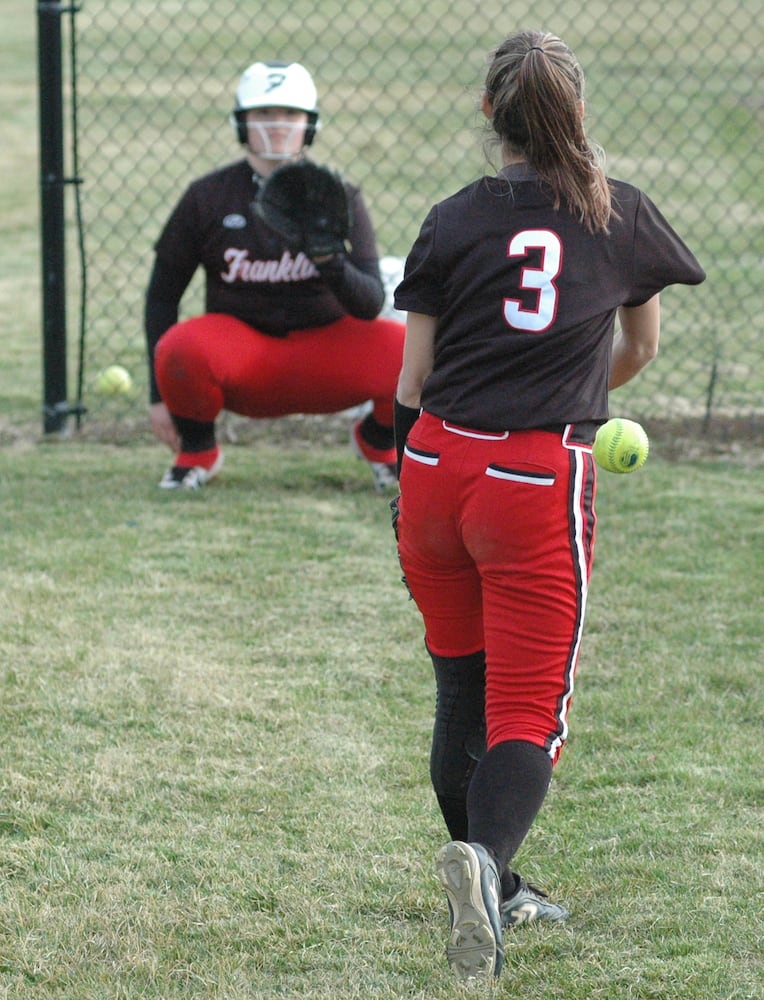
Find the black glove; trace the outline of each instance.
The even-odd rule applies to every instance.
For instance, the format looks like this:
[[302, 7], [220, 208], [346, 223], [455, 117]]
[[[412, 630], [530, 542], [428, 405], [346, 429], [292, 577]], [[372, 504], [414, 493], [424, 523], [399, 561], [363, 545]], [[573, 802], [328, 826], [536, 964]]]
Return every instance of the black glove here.
[[389, 502], [389, 506], [391, 510], [391, 522], [396, 541], [398, 541], [398, 522], [400, 515], [400, 509], [399, 504], [400, 498], [400, 494]]
[[[400, 494], [389, 502], [389, 506], [391, 510], [391, 522], [396, 541], [398, 543], [398, 522], [400, 515]], [[409, 600], [413, 600], [413, 596], [410, 590], [405, 574], [401, 576], [401, 581], [404, 585], [408, 593]], [[399, 564], [402, 566], [399, 554]]]
[[345, 252], [351, 225], [351, 212], [344, 184], [338, 173], [307, 160], [282, 165], [270, 175], [261, 186], [254, 203], [254, 211], [271, 228], [282, 236], [288, 248], [293, 252], [303, 251], [310, 258]]

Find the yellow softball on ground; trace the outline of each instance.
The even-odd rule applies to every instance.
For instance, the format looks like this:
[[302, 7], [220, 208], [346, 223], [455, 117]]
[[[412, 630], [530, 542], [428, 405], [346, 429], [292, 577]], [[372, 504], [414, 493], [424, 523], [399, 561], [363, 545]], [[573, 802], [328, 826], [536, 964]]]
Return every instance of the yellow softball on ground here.
[[98, 393], [102, 395], [115, 395], [126, 394], [131, 391], [133, 384], [132, 378], [129, 372], [123, 366], [114, 364], [101, 371], [97, 376], [95, 382], [95, 388]]
[[642, 467], [647, 459], [649, 451], [649, 440], [645, 431], [639, 423], [625, 418], [612, 418], [598, 428], [593, 448], [593, 455], [598, 465], [606, 471], [617, 473], [630, 473]]

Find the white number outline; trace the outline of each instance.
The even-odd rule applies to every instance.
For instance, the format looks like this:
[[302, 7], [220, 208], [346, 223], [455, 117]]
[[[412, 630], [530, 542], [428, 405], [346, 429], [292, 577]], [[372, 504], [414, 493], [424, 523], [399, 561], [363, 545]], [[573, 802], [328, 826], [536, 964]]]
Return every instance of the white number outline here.
[[503, 313], [506, 324], [514, 329], [535, 333], [543, 333], [552, 326], [556, 318], [559, 301], [559, 291], [555, 282], [562, 269], [563, 245], [558, 235], [551, 230], [531, 229], [517, 232], [508, 243], [507, 258], [527, 257], [530, 250], [539, 250], [541, 254], [541, 267], [522, 266], [519, 287], [524, 290], [532, 290], [538, 294], [535, 309], [524, 308], [521, 300], [507, 297], [503, 303]]

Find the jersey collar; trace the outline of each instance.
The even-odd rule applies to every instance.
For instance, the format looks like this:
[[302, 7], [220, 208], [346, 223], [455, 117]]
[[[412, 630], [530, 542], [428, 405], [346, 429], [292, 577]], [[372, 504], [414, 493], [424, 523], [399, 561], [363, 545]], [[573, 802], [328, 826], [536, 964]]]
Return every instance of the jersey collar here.
[[508, 181], [517, 181], [532, 180], [537, 178], [538, 174], [535, 168], [529, 162], [523, 162], [515, 163], [505, 166], [499, 171], [497, 176]]

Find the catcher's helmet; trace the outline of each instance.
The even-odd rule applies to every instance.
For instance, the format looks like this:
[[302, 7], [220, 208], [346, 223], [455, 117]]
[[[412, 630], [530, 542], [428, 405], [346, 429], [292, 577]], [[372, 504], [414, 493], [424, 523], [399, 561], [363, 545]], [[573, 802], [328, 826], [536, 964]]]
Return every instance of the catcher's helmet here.
[[316, 88], [309, 72], [300, 63], [273, 62], [255, 62], [245, 70], [240, 80], [236, 93], [235, 106], [230, 117], [240, 143], [246, 145], [248, 140], [247, 129], [244, 120], [244, 112], [251, 109], [265, 107], [278, 107], [293, 108], [305, 111], [309, 117], [304, 139], [304, 145], [310, 145], [319, 126], [319, 112]]

